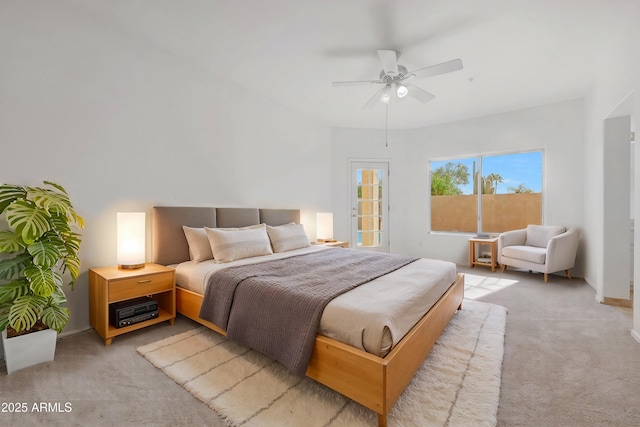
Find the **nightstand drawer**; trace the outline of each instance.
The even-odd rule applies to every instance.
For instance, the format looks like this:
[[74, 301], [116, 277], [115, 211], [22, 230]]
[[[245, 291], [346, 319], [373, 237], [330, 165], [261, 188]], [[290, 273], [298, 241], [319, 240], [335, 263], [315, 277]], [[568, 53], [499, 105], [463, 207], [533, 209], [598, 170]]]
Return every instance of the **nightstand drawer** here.
[[125, 279], [110, 281], [109, 286], [108, 298], [109, 302], [119, 301], [173, 289], [173, 273], [169, 272], [156, 274], [143, 275]]

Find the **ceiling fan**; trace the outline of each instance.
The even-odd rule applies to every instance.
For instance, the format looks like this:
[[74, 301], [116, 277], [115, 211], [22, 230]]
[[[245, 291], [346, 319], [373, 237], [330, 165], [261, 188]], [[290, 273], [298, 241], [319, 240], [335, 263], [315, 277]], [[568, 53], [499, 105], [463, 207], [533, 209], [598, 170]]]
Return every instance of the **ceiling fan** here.
[[371, 108], [378, 102], [387, 103], [401, 100], [408, 95], [423, 103], [429, 102], [436, 96], [414, 85], [410, 82], [420, 79], [434, 76], [463, 69], [462, 61], [457, 59], [427, 67], [419, 69], [409, 72], [405, 66], [398, 64], [398, 52], [391, 50], [382, 50], [376, 50], [383, 68], [378, 80], [348, 81], [340, 81], [331, 83], [334, 86], [341, 86], [371, 84], [379, 84], [384, 86], [365, 104], [363, 108]]

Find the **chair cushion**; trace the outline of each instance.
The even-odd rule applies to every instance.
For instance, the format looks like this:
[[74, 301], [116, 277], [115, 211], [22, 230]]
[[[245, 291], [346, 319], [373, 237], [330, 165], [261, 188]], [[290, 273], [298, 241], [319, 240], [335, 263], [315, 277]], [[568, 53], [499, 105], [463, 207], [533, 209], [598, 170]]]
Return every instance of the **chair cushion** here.
[[545, 264], [546, 256], [546, 248], [541, 248], [533, 246], [507, 246], [502, 249], [502, 256], [543, 265]]
[[528, 225], [526, 230], [527, 230], [526, 240], [525, 245], [543, 248], [546, 248], [549, 241], [552, 237], [559, 235], [565, 232], [565, 228], [561, 226], [548, 226], [532, 225]]

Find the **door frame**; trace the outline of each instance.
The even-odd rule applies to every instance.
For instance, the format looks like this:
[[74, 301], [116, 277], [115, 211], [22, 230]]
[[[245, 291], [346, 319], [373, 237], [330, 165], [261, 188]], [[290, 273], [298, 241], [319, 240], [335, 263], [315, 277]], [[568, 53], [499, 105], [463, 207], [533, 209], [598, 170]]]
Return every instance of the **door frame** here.
[[[390, 252], [390, 242], [389, 223], [390, 207], [389, 198], [390, 190], [389, 186], [390, 176], [390, 161], [387, 159], [349, 159], [349, 183], [348, 187], [349, 195], [349, 205], [348, 209], [350, 233], [350, 247], [365, 250], [370, 250], [382, 252]], [[386, 169], [386, 183], [383, 178], [383, 193], [382, 198], [383, 202], [382, 213], [382, 237], [383, 245], [376, 247], [363, 247], [358, 245], [358, 232], [357, 211], [358, 205], [357, 194], [356, 169]]]

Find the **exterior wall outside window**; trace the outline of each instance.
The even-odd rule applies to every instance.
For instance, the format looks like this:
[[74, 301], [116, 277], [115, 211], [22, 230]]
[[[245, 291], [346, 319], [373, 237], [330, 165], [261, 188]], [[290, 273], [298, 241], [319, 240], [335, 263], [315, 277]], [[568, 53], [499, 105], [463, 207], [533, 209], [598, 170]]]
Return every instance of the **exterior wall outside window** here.
[[[482, 228], [485, 233], [499, 233], [505, 231], [524, 228], [529, 224], [541, 224], [542, 212], [542, 193], [522, 193], [518, 194], [483, 194], [483, 207]], [[431, 196], [431, 231], [443, 231], [477, 233], [477, 202], [476, 195], [453, 195], [451, 196]]]

